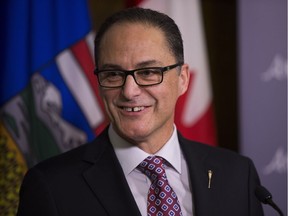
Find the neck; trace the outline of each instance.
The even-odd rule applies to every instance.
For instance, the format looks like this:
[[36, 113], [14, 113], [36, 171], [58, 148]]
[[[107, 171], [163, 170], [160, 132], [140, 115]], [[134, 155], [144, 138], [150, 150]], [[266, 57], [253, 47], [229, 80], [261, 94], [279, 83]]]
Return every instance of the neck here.
[[149, 154], [154, 154], [160, 150], [168, 141], [171, 137], [173, 133], [174, 129], [174, 125], [172, 125], [171, 128], [163, 130], [163, 131], [160, 136], [159, 133], [149, 135], [148, 138], [138, 139], [131, 139], [123, 137], [120, 135], [121, 137], [130, 143], [136, 146], [142, 150]]

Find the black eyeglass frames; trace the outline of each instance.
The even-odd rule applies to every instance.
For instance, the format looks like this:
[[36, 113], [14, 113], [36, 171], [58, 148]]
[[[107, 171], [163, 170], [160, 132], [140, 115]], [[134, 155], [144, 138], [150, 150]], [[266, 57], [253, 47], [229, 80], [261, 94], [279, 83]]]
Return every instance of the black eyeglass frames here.
[[140, 86], [149, 86], [156, 85], [162, 83], [163, 79], [163, 73], [179, 66], [183, 66], [183, 63], [177, 63], [175, 64], [163, 67], [152, 67], [142, 68], [131, 70], [109, 69], [100, 70], [96, 69], [94, 70], [94, 74], [97, 76], [99, 84], [101, 87], [112, 88], [116, 88], [124, 86], [126, 81], [127, 76], [130, 75], [134, 78], [135, 82]]

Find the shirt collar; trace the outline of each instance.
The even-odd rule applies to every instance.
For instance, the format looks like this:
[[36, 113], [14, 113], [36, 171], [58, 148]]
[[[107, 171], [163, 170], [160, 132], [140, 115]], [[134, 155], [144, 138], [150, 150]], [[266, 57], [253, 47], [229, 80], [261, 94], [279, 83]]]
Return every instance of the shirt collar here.
[[[150, 155], [142, 150], [136, 146], [128, 142], [118, 135], [113, 128], [112, 125], [110, 125], [108, 133], [111, 142], [114, 148], [117, 157], [121, 165], [124, 172], [125, 176], [129, 175], [144, 159]], [[165, 145], [158, 151], [155, 155], [163, 157], [167, 161], [172, 165], [177, 172], [181, 173], [181, 152], [177, 132], [176, 126], [174, 124], [174, 129], [172, 135]]]

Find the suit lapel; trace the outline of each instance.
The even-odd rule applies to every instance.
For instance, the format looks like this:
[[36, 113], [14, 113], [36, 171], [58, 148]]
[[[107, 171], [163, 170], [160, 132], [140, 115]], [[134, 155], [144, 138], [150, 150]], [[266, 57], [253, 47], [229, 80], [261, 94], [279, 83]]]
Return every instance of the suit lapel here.
[[[141, 215], [130, 189], [118, 160], [108, 137], [107, 130], [97, 138], [97, 139], [87, 150], [83, 160], [91, 164], [90, 168], [83, 172], [83, 177], [99, 201], [107, 211], [108, 215], [114, 216], [119, 215]], [[199, 144], [186, 140], [179, 134], [179, 139], [182, 150], [188, 166], [191, 185], [192, 187], [192, 193], [195, 216], [204, 216], [213, 215], [213, 209], [217, 208], [214, 203], [215, 195], [215, 190], [219, 192], [219, 189], [215, 188], [217, 180], [217, 164], [209, 163], [208, 156], [209, 149], [203, 144]], [[208, 187], [208, 170], [213, 170], [213, 175], [210, 190]]]
[[[108, 215], [114, 216], [119, 215], [141, 215], [138, 209], [137, 205], [131, 192], [121, 167], [115, 154], [112, 146], [108, 138], [107, 129], [105, 133], [98, 138], [96, 143], [91, 144], [91, 148], [87, 152], [85, 159], [86, 161], [91, 163], [91, 168], [87, 170], [83, 173], [83, 176], [89, 186], [96, 196], [99, 201], [104, 207], [108, 213]], [[96, 152], [98, 155], [94, 156]]]
[[[200, 144], [189, 141], [178, 135], [181, 147], [188, 166], [190, 179], [192, 190], [194, 212], [196, 216], [204, 216], [213, 215], [213, 212], [215, 200], [213, 202], [215, 191], [215, 181], [217, 178], [217, 166], [211, 163], [210, 164], [208, 159], [209, 149], [204, 144]], [[208, 170], [212, 170], [211, 186], [212, 187], [208, 188], [209, 178], [208, 174]]]

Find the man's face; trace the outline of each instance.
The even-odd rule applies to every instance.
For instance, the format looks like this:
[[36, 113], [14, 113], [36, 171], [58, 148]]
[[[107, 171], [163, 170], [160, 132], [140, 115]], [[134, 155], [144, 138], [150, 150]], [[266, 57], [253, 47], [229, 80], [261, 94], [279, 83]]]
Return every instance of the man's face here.
[[[189, 80], [189, 74], [188, 67], [185, 63], [182, 67], [178, 67], [164, 73], [164, 78], [162, 83], [158, 85], [145, 87], [141, 87], [137, 85], [132, 76], [128, 76], [125, 85], [121, 87], [113, 89], [103, 88], [100, 89], [104, 103], [112, 124], [117, 133], [126, 140], [140, 146], [154, 146], [155, 150], [164, 144], [171, 136], [173, 128], [175, 105], [178, 97], [186, 91]], [[103, 38], [101, 44], [100, 56], [98, 69], [118, 69], [129, 70], [147, 67], [162, 67], [178, 63], [169, 49], [163, 33], [157, 28], [146, 25], [133, 23], [135, 24], [117, 24], [110, 29], [106, 33]], [[178, 73], [181, 68], [181, 74]]]

